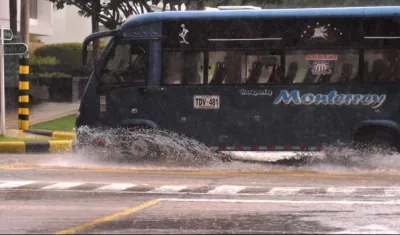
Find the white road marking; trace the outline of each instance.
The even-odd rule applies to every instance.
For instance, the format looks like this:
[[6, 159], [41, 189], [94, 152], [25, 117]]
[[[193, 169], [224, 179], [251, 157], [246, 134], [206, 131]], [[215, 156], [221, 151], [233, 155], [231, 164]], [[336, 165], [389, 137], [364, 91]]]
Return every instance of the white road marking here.
[[218, 186], [214, 188], [214, 189], [207, 192], [207, 194], [235, 194], [241, 191], [246, 188], [246, 186], [242, 186], [228, 185], [221, 185], [223, 186]]
[[385, 195], [386, 196], [400, 196], [400, 187], [394, 187], [392, 188], [386, 188], [384, 189]]
[[333, 234], [399, 234], [399, 232], [384, 226], [378, 225], [372, 224], [374, 225], [370, 225], [342, 231], [338, 232], [330, 233]]
[[175, 193], [180, 191], [188, 187], [186, 186], [179, 186], [168, 185], [160, 187], [159, 187], [149, 191], [149, 193]]
[[42, 190], [53, 189], [66, 189], [81, 185], [84, 183], [80, 182], [60, 182], [55, 184], [54, 184], [41, 188]]
[[125, 190], [129, 188], [137, 186], [135, 185], [137, 184], [123, 183], [113, 183], [111, 184], [110, 184], [94, 189], [94, 191], [120, 191]]
[[400, 200], [384, 201], [347, 201], [343, 200], [333, 201], [323, 201], [325, 200], [318, 201], [284, 200], [253, 200], [231, 199], [198, 199], [166, 198], [162, 198], [158, 199], [163, 201], [180, 202], [215, 202], [220, 203], [218, 202], [229, 203], [263, 203], [286, 204], [335, 204], [352, 205], [356, 204], [371, 205], [400, 205]]
[[314, 189], [317, 187], [273, 187], [268, 193], [268, 194], [273, 195], [292, 195], [297, 193], [301, 190], [308, 189]]
[[1, 183], [0, 185], [0, 189], [16, 188], [19, 187], [26, 185], [35, 183], [35, 181], [9, 181], [7, 182]]
[[350, 194], [354, 193], [357, 189], [356, 187], [330, 187], [329, 188], [328, 187], [326, 191], [327, 193], [340, 194]]

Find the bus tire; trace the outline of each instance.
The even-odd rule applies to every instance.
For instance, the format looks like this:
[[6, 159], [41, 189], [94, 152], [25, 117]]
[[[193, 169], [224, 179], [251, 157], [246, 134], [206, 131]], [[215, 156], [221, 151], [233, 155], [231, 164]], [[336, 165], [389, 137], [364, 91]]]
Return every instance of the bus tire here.
[[120, 148], [120, 152], [125, 156], [126, 160], [132, 161], [137, 160], [151, 160], [155, 158], [154, 155], [157, 154], [157, 147], [150, 140], [139, 138], [135, 138], [133, 134], [137, 131], [146, 130], [151, 130], [152, 127], [144, 125], [130, 125], [128, 126], [121, 126], [124, 130], [122, 135], [119, 137], [119, 141], [121, 141]]
[[355, 138], [355, 148], [367, 154], [377, 152], [385, 154], [389, 154], [395, 152], [400, 152], [400, 145], [395, 141], [400, 139], [399, 133], [397, 133], [394, 129], [387, 127], [377, 127], [371, 126], [369, 127], [365, 127], [357, 131]]

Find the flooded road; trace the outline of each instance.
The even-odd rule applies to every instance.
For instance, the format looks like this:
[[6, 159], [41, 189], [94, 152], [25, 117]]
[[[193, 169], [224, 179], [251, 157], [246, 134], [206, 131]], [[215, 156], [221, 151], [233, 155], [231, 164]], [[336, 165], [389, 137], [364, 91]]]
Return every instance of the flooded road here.
[[[63, 234], [82, 233], [160, 233], [164, 234], [179, 233], [183, 234], [194, 233], [327, 233], [379, 233], [384, 234], [400, 232], [398, 217], [400, 213], [400, 177], [396, 163], [396, 155], [374, 161], [364, 159], [363, 163], [358, 165], [340, 164], [336, 161], [316, 161], [299, 166], [294, 166], [259, 163], [227, 162], [205, 162], [201, 165], [190, 167], [174, 162], [158, 162], [129, 164], [117, 161], [102, 160], [93, 155], [82, 154], [41, 155], [30, 154], [12, 155], [0, 155], [0, 193], [2, 200], [0, 213], [4, 215], [0, 223], [0, 233], [58, 233]], [[236, 154], [237, 158], [268, 161], [276, 161], [288, 157], [291, 153], [276, 153], [260, 156], [254, 155]]]

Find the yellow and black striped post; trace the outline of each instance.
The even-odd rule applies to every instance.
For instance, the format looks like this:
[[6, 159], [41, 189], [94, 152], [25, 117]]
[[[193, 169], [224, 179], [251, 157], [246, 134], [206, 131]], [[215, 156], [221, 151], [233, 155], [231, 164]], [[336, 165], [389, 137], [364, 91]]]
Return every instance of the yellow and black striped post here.
[[29, 79], [29, 62], [28, 58], [20, 58], [19, 69], [19, 96], [18, 100], [19, 102], [18, 115], [18, 119], [19, 129], [22, 130], [28, 130], [29, 128], [29, 86], [30, 88]]

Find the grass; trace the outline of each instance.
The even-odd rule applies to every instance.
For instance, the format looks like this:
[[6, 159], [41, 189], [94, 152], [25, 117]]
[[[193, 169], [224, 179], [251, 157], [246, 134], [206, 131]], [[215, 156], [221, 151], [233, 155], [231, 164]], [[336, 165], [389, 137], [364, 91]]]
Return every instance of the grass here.
[[17, 141], [34, 140], [45, 140], [49, 138], [42, 137], [44, 138], [37, 137], [39, 138], [31, 138], [15, 137], [5, 137], [1, 136], [0, 138], [0, 142], [4, 142]]
[[75, 128], [75, 123], [77, 115], [75, 113], [74, 115], [70, 115], [66, 116], [56, 119], [40, 123], [30, 126], [30, 129], [51, 130], [58, 131], [69, 131], [67, 132], [73, 131], [74, 126]]

